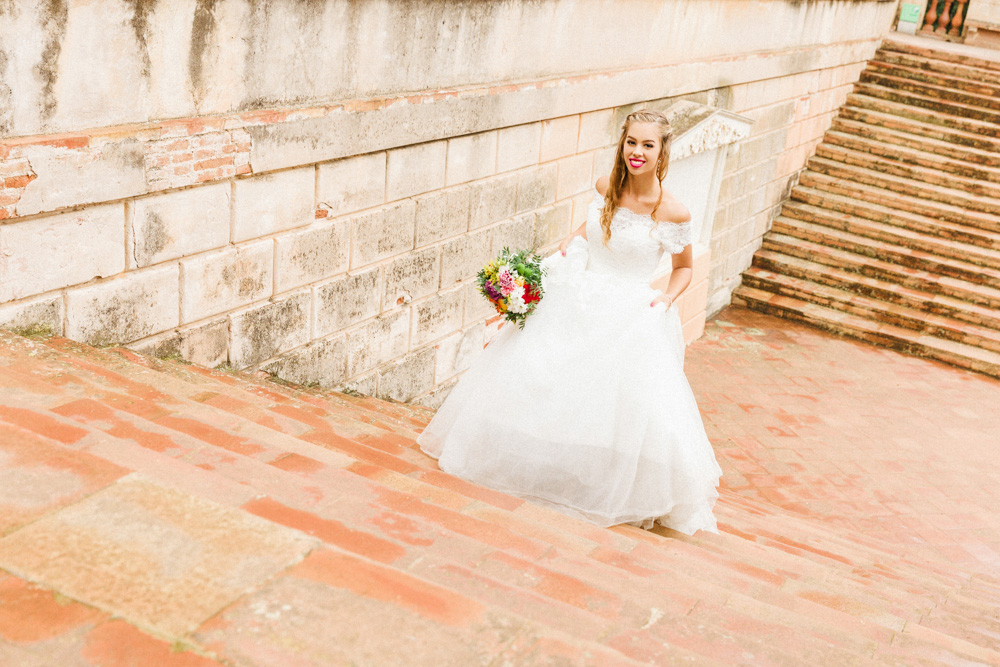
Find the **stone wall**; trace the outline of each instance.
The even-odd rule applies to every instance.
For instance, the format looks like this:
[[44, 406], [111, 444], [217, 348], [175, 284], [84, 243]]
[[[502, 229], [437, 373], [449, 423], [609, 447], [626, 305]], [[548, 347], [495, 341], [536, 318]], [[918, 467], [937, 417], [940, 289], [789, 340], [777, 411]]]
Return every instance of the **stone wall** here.
[[177, 354], [202, 363], [264, 368], [293, 380], [341, 385], [402, 400], [436, 402], [484, 342], [490, 313], [470, 281], [483, 262], [503, 245], [548, 247], [582, 219], [595, 177], [607, 171], [620, 121], [630, 110], [686, 98], [754, 118], [751, 137], [730, 148], [702, 268], [703, 294], [686, 309], [723, 307], [783, 196], [894, 16], [895, 3], [875, 1], [747, 2], [564, 0], [483, 3], [267, 0], [99, 1], [0, 2], [0, 283], [0, 325], [45, 327], [79, 340]]

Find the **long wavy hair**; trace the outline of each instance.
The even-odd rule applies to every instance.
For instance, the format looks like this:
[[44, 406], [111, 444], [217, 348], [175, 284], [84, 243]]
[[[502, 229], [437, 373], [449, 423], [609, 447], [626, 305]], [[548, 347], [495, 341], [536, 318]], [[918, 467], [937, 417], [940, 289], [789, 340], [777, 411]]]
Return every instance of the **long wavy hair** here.
[[[624, 146], [629, 127], [633, 123], [654, 123], [659, 127], [661, 146], [656, 171], [657, 178], [661, 183], [667, 172], [670, 150], [673, 133], [668, 120], [662, 113], [654, 110], [639, 110], [628, 115], [623, 124], [615, 159], [610, 176], [610, 181], [600, 219], [605, 245], [611, 237], [611, 222], [615, 212], [619, 206], [621, 196], [629, 176], [624, 156]], [[654, 215], [662, 201], [662, 186], [659, 197], [650, 215]]]

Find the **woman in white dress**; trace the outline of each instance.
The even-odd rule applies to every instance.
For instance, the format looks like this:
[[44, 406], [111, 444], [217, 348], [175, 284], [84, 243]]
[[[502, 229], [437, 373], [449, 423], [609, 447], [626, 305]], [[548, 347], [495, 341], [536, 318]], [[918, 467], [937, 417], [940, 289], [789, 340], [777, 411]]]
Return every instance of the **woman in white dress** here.
[[[628, 522], [648, 529], [657, 523], [690, 535], [697, 530], [717, 531], [713, 510], [720, 471], [683, 369], [684, 341], [674, 301], [691, 281], [690, 213], [660, 185], [667, 169], [671, 131], [666, 117], [655, 111], [637, 111], [626, 117], [611, 176], [599, 178], [586, 222], [563, 241], [560, 251], [545, 259], [544, 296], [523, 328], [505, 325], [457, 384], [417, 442], [448, 473], [605, 526]], [[673, 269], [668, 279], [649, 283], [664, 251], [672, 255]]]

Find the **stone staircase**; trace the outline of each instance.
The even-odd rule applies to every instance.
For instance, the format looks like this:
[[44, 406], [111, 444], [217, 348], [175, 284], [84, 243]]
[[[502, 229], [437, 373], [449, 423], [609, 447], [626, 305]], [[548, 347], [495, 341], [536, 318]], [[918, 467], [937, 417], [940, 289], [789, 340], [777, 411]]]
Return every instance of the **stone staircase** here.
[[916, 39], [888, 38], [867, 67], [781, 209], [733, 300], [759, 311], [804, 321], [828, 330], [1000, 377], [1000, 57], [970, 55], [970, 49]]
[[[413, 441], [432, 414], [428, 409], [276, 383], [263, 376], [214, 371], [116, 349], [97, 350], [63, 339], [35, 340], [0, 332], [0, 665], [119, 664], [123, 656], [157, 666], [337, 664], [380, 665], [1000, 665], [1000, 581], [941, 558], [907, 556], [898, 546], [723, 488], [717, 510], [722, 535], [688, 537], [665, 530], [650, 533], [626, 525], [604, 530], [443, 474]], [[815, 260], [788, 255], [783, 261], [809, 271]]]

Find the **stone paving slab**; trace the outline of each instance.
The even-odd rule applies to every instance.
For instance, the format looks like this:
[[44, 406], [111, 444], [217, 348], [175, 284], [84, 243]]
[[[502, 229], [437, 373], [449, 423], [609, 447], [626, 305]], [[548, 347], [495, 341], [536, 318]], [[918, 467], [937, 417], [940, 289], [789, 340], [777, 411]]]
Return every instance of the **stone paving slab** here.
[[[620, 665], [635, 664], [603, 647], [582, 642], [566, 643], [552, 630], [490, 608], [477, 601], [390, 568], [328, 549], [319, 549], [286, 574], [206, 623], [192, 638], [235, 663], [249, 665], [427, 665], [463, 667], [470, 665]], [[565, 659], [558, 655], [561, 646]]]
[[86, 453], [69, 451], [59, 446], [58, 442], [3, 422], [0, 414], [0, 536], [62, 506], [76, 501], [108, 485], [129, 472], [125, 469]]
[[183, 635], [247, 591], [262, 585], [267, 579], [303, 557], [316, 542], [302, 534], [240, 512], [147, 481], [134, 474], [76, 504], [66, 507], [0, 539], [0, 567], [14, 573], [172, 638]]

